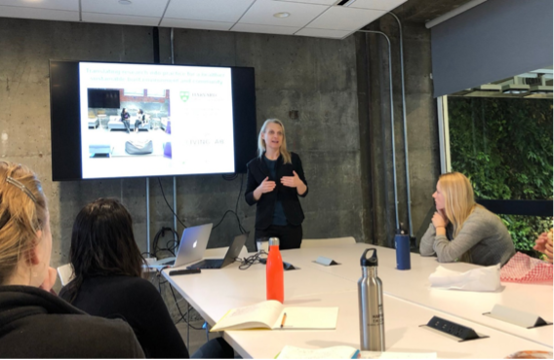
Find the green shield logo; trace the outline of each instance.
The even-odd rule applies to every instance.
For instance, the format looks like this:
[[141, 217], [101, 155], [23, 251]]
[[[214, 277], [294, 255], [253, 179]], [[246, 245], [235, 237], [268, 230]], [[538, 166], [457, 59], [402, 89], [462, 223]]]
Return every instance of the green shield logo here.
[[187, 102], [188, 98], [189, 100], [190, 93], [187, 91], [181, 91], [180, 94], [180, 98], [183, 102]]

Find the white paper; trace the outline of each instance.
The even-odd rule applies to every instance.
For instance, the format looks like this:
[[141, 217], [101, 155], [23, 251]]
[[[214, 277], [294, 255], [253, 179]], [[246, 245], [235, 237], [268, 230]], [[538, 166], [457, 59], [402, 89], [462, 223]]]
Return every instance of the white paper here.
[[447, 269], [441, 266], [437, 267], [436, 271], [428, 277], [432, 287], [439, 287], [448, 289], [483, 292], [496, 291], [501, 287], [500, 278], [500, 264], [479, 268], [463, 272], [458, 272]]
[[348, 346], [338, 346], [316, 349], [308, 349], [286, 345], [275, 359], [351, 359], [358, 352], [355, 348]]
[[395, 352], [380, 352], [364, 351], [360, 351], [360, 359], [437, 359], [437, 353], [417, 353]]

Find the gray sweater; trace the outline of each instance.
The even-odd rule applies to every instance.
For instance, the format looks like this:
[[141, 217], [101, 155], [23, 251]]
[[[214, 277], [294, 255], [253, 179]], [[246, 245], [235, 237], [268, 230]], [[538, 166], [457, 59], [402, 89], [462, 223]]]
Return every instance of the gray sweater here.
[[[422, 256], [437, 256], [439, 262], [453, 262], [458, 260], [469, 250], [470, 258], [470, 262], [475, 264], [488, 266], [498, 264], [504, 265], [515, 253], [514, 245], [510, 235], [506, 227], [497, 215], [478, 205], [464, 223], [456, 238], [449, 240], [445, 235], [436, 235], [435, 227], [431, 224], [421, 240], [419, 249]], [[452, 225], [447, 226], [447, 233], [452, 239]]]

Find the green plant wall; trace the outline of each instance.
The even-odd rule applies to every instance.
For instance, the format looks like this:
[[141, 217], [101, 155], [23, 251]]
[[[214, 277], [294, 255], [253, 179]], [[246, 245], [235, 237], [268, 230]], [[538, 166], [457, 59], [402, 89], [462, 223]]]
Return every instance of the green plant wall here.
[[[451, 160], [453, 171], [458, 171], [468, 176], [473, 184], [476, 196], [483, 199], [527, 199], [532, 200], [553, 198], [553, 100], [543, 99], [523, 99], [448, 97]], [[509, 230], [517, 250], [530, 252], [538, 235], [552, 226], [552, 219], [526, 216], [500, 215]]]

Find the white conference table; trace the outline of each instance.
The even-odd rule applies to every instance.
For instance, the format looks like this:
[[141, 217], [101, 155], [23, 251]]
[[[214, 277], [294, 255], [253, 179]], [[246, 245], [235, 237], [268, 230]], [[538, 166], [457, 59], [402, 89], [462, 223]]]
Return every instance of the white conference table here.
[[[359, 348], [358, 311], [356, 283], [359, 276], [359, 258], [363, 249], [372, 246], [367, 244], [355, 244], [339, 247], [303, 249], [282, 251], [283, 260], [289, 262], [302, 269], [285, 272], [285, 305], [302, 306], [340, 306], [337, 330], [329, 331], [224, 331], [224, 338], [245, 358], [273, 358], [285, 344], [309, 348], [332, 346], [342, 344]], [[552, 347], [531, 342], [522, 336], [515, 336], [508, 332], [473, 322], [465, 317], [424, 306], [408, 299], [402, 299], [392, 295], [385, 295], [386, 351], [407, 352], [437, 352], [439, 357], [458, 358], [474, 358], [503, 357], [516, 351], [533, 349], [551, 351]], [[254, 264], [247, 270], [239, 270], [237, 262], [223, 269], [215, 270], [203, 270], [201, 274], [169, 277], [166, 269], [163, 274], [187, 301], [212, 325], [230, 309], [251, 304], [265, 300], [265, 265]], [[484, 333], [491, 338], [460, 343], [420, 327], [434, 316], [438, 316], [475, 329], [479, 333]], [[310, 262], [320, 255], [326, 256], [326, 252], [332, 253], [335, 260], [339, 260], [339, 253], [348, 264], [332, 267], [324, 267]], [[383, 279], [391, 275], [387, 275], [388, 262], [385, 248], [379, 248], [378, 253], [380, 258], [379, 273], [387, 293], [387, 283], [394, 279]], [[222, 256], [226, 249], [211, 250], [207, 256]], [[392, 288], [408, 280], [404, 277], [400, 277]], [[462, 307], [458, 312], [463, 314], [466, 310]], [[415, 291], [429, 291], [421, 287]], [[354, 274], [357, 266], [358, 275]]]
[[[203, 269], [201, 274], [184, 275], [171, 277], [167, 274], [171, 269], [164, 270], [163, 274], [181, 294], [190, 305], [194, 307], [205, 320], [213, 326], [229, 309], [266, 300], [266, 276], [265, 265], [257, 263], [246, 270], [238, 270], [238, 263], [234, 263], [222, 269]], [[326, 293], [355, 291], [357, 286], [350, 281], [337, 276], [326, 276], [316, 268], [302, 268], [298, 270], [286, 271], [284, 275], [285, 291], [285, 297], [289, 299]], [[207, 250], [205, 258], [218, 257], [223, 257], [226, 250], [225, 248]], [[213, 306], [217, 307], [216, 312], [205, 311]], [[239, 256], [243, 257], [249, 255], [243, 250]], [[224, 306], [219, 308], [223, 298], [225, 301]]]
[[[437, 358], [503, 358], [515, 352], [528, 349], [548, 351], [552, 349], [528, 341], [460, 318], [432, 310], [385, 294], [384, 301], [385, 335], [386, 351], [408, 353], [437, 353]], [[224, 331], [224, 339], [244, 358], [274, 358], [286, 344], [306, 348], [319, 348], [343, 345], [359, 348], [359, 325], [357, 292], [351, 291], [344, 293], [322, 294], [314, 296], [302, 297], [285, 301], [286, 306], [339, 306], [339, 314], [336, 330], [302, 331], [262, 331]], [[427, 323], [434, 316], [438, 316], [465, 326], [472, 327], [477, 333], [490, 336], [490, 338], [461, 342], [419, 326]]]
[[[450, 314], [551, 347], [553, 346], [553, 325], [528, 329], [489, 317], [482, 314], [490, 311], [497, 304], [538, 315], [551, 323], [553, 319], [553, 284], [525, 284], [502, 282], [502, 289], [496, 292], [475, 292], [448, 290], [431, 287], [427, 277], [440, 265], [452, 270], [463, 272], [480, 266], [466, 263], [438, 263], [435, 257], [423, 257], [418, 254], [411, 253], [411, 270], [396, 270], [396, 254], [394, 249], [376, 246], [369, 244], [358, 243], [335, 247], [325, 247], [282, 251], [283, 260], [310, 269], [316, 268], [323, 272], [335, 275], [355, 282], [361, 277], [360, 258], [365, 248], [376, 248], [379, 261], [378, 274], [382, 281], [385, 294], [400, 298], [423, 306]], [[319, 256], [325, 256], [338, 262], [342, 265], [326, 267], [312, 262]]]

